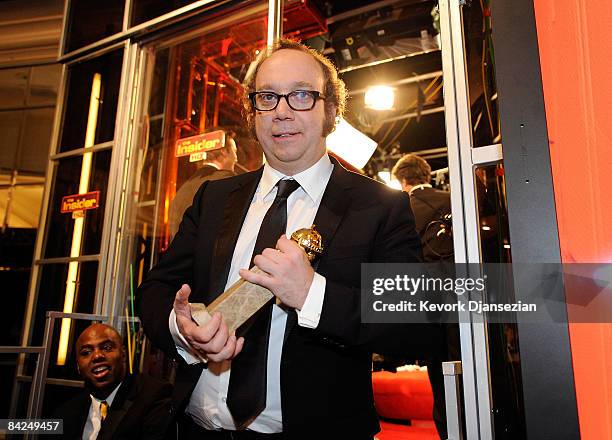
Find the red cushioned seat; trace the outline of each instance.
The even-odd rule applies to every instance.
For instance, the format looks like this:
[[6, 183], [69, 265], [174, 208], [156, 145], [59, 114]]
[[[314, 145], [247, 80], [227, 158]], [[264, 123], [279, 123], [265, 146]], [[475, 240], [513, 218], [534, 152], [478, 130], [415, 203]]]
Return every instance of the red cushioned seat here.
[[402, 371], [397, 373], [385, 372], [373, 372], [373, 384], [374, 398], [377, 411], [380, 417], [410, 422], [410, 424], [396, 423], [391, 423], [387, 421], [381, 421], [381, 432], [375, 436], [379, 440], [409, 440], [413, 439], [428, 440], [435, 440], [439, 439], [432, 416], [433, 406], [433, 395], [426, 371]]
[[423, 423], [429, 423], [429, 426], [409, 426], [381, 421], [381, 432], [375, 435], [375, 439], [380, 440], [439, 440], [439, 437], [433, 421]]

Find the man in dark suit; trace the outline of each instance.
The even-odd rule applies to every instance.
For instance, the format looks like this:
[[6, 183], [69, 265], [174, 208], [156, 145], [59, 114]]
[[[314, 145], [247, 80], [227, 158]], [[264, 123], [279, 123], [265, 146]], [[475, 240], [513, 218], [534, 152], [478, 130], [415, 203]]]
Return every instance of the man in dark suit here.
[[165, 439], [171, 419], [171, 402], [172, 386], [145, 375], [131, 375], [126, 373], [126, 352], [119, 335], [114, 328], [103, 324], [93, 324], [80, 335], [76, 344], [77, 362], [78, 370], [85, 382], [86, 390], [59, 408], [53, 416], [64, 421], [63, 438], [76, 439]]
[[186, 209], [192, 204], [193, 197], [201, 185], [206, 181], [227, 178], [235, 175], [234, 169], [238, 159], [237, 154], [237, 147], [234, 139], [235, 135], [233, 132], [225, 132], [225, 143], [223, 147], [217, 150], [213, 150], [206, 153], [206, 159], [198, 163], [198, 169], [178, 190], [171, 204], [169, 217], [170, 221], [170, 235], [174, 237]]
[[[420, 256], [420, 245], [407, 195], [346, 170], [326, 154], [325, 140], [344, 108], [346, 91], [332, 64], [321, 55], [297, 43], [281, 40], [271, 51], [263, 52], [246, 87], [245, 111], [267, 158], [263, 169], [224, 180], [206, 182], [198, 192], [167, 252], [139, 288], [140, 314], [147, 336], [180, 363], [175, 386], [177, 403], [185, 402], [186, 438], [227, 439], [293, 439], [334, 438], [368, 440], [379, 430], [371, 384], [371, 354], [400, 347], [416, 354], [426, 352], [436, 334], [428, 325], [405, 327], [365, 324], [361, 322], [360, 281], [362, 262], [416, 262]], [[222, 317], [216, 314], [208, 324], [198, 327], [192, 320], [188, 301], [208, 304], [240, 277], [270, 289], [279, 303], [262, 308], [242, 338], [230, 333]], [[299, 246], [280, 233], [260, 251], [260, 238], [274, 221], [282, 224], [282, 232], [288, 233], [315, 224], [323, 239], [324, 251], [314, 270]], [[257, 275], [244, 269], [251, 266], [251, 253], [255, 264], [266, 273]], [[263, 349], [262, 362], [252, 362]]]
[[392, 171], [393, 176], [400, 182], [402, 189], [410, 195], [411, 206], [415, 217], [417, 231], [421, 237], [421, 241], [423, 249], [424, 261], [431, 262], [446, 260], [453, 261], [453, 244], [449, 220], [443, 218], [451, 213], [450, 193], [433, 188], [431, 184], [431, 167], [424, 159], [414, 154], [406, 154], [397, 162]]

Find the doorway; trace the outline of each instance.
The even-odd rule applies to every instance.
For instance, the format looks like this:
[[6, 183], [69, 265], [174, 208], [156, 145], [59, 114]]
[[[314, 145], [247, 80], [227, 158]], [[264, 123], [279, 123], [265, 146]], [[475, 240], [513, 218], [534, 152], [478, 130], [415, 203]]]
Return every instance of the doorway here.
[[[346, 117], [340, 123], [357, 137], [350, 155], [331, 139], [327, 147], [349, 166], [400, 190], [391, 172], [401, 157], [409, 153], [423, 157], [431, 168], [431, 186], [450, 195], [451, 213], [445, 233], [451, 234], [454, 250], [443, 255], [458, 263], [511, 262], [498, 98], [488, 1], [462, 3], [454, 0], [388, 0], [347, 2], [283, 2], [282, 11], [283, 36], [298, 38], [327, 56], [337, 65], [350, 93]], [[185, 148], [186, 155], [176, 150], [179, 140], [226, 142], [230, 137], [238, 146], [237, 172], [256, 169], [261, 163], [261, 149], [241, 124], [240, 88], [252, 62], [266, 44], [269, 8], [280, 8], [279, 2], [252, 2], [246, 7], [225, 10], [213, 20], [202, 20], [195, 26], [163, 32], [142, 42], [134, 52], [133, 75], [137, 75], [138, 91], [133, 100], [139, 125], [131, 148], [135, 151], [130, 186], [136, 198], [126, 205], [126, 226], [121, 255], [130, 269], [117, 278], [115, 314], [122, 315], [129, 294], [168, 246], [173, 234], [173, 217], [180, 215], [175, 196], [198, 171], [198, 155]], [[516, 327], [488, 323], [469, 313], [460, 319], [460, 348], [462, 368], [465, 438], [523, 438], [524, 427]], [[140, 349], [142, 365], [152, 373], [166, 375], [172, 368], [158, 351], [143, 345]]]

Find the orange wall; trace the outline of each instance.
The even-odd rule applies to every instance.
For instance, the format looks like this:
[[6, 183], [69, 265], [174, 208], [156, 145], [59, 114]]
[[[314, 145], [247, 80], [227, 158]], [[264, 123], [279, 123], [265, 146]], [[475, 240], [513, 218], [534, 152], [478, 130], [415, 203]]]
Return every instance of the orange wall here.
[[[610, 25], [612, 21], [612, 0], [534, 0], [553, 175], [562, 258], [564, 262], [612, 262], [612, 36]], [[582, 440], [612, 440], [612, 324], [571, 324], [570, 333]]]

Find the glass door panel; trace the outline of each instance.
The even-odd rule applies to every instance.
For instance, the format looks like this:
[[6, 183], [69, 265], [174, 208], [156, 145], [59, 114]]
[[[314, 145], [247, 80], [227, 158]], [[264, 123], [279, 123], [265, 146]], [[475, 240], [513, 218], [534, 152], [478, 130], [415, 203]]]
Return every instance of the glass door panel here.
[[[462, 191], [453, 198], [454, 229], [457, 261], [473, 263], [512, 263], [507, 210], [497, 90], [495, 78], [495, 61], [492, 36], [491, 1], [441, 0], [441, 23], [443, 38], [443, 49], [449, 48], [443, 70], [454, 78], [453, 87], [445, 97], [453, 102], [454, 110], [447, 109], [447, 125], [452, 171], [454, 163], [458, 168], [460, 180], [452, 183], [462, 186]], [[509, 438], [525, 438], [525, 426], [520, 369], [519, 335], [515, 324], [490, 324], [483, 315], [469, 312], [460, 317], [463, 372], [463, 392], [466, 414], [466, 437], [470, 439]], [[462, 244], [463, 256], [457, 253], [457, 243]]]
[[[487, 325], [488, 339], [489, 367], [491, 376], [492, 409], [494, 434], [496, 439], [517, 439], [526, 437], [522, 387], [518, 329], [516, 323], [490, 323]], [[480, 245], [483, 263], [511, 263], [511, 246], [508, 227], [508, 210], [505, 193], [505, 177], [503, 163], [476, 166], [474, 172], [477, 193]]]
[[[142, 50], [143, 59], [142, 92], [139, 104], [140, 135], [136, 142], [134, 171], [132, 185], [134, 195], [127, 205], [128, 237], [128, 263], [124, 276], [125, 286], [118, 314], [130, 316], [130, 303], [139, 301], [131, 294], [168, 246], [177, 229], [185, 209], [190, 205], [199, 184], [194, 185], [204, 164], [215, 154], [215, 149], [206, 150], [199, 147], [229, 145], [231, 138], [236, 144], [238, 161], [234, 168], [236, 174], [258, 168], [262, 163], [262, 154], [259, 145], [251, 139], [248, 130], [242, 120], [242, 83], [253, 60], [265, 46], [267, 33], [267, 2], [259, 1], [241, 9], [235, 9], [198, 24], [198, 34], [191, 29], [148, 44]], [[168, 361], [155, 349], [145, 348], [143, 369], [166, 377], [169, 373]]]
[[462, 18], [466, 59], [466, 65], [470, 110], [470, 116], [474, 148], [501, 143], [501, 135], [497, 88], [495, 77], [495, 60], [492, 33], [491, 4], [493, 0], [468, 1], [462, 8]]

